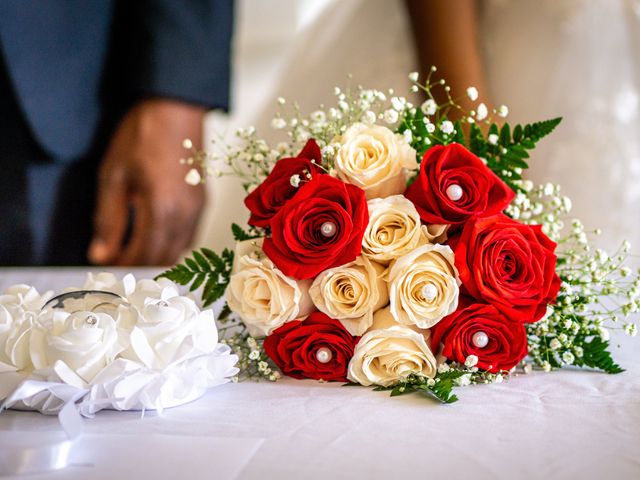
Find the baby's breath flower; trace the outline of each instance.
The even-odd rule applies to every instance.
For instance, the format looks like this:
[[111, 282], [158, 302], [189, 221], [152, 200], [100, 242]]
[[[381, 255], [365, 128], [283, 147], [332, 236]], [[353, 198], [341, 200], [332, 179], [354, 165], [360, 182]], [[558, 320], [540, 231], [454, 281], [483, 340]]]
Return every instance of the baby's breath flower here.
[[452, 134], [454, 131], [454, 126], [452, 122], [448, 120], [446, 120], [442, 122], [440, 126], [440, 130], [445, 134]]
[[446, 363], [442, 363], [438, 368], [438, 372], [441, 373], [445, 373], [449, 371], [450, 371], [450, 366]]
[[197, 169], [193, 168], [188, 171], [185, 177], [185, 182], [190, 185], [194, 186], [200, 184], [202, 180], [200, 173]]
[[259, 358], [260, 354], [260, 352], [256, 350], [252, 350], [249, 355], [249, 359], [253, 360], [257, 360]]
[[421, 110], [425, 115], [430, 116], [434, 115], [435, 114], [437, 110], [437, 106], [436, 102], [432, 99], [427, 99], [421, 106]]
[[290, 183], [292, 187], [298, 188], [300, 183], [301, 179], [299, 174], [295, 174], [290, 177]]
[[573, 364], [574, 360], [575, 362], [575, 358], [574, 354], [568, 351], [566, 351], [562, 354], [562, 358], [563, 362], [569, 365]]
[[398, 120], [399, 116], [397, 111], [392, 109], [391, 109], [384, 111], [384, 121], [388, 124], [395, 124]]
[[472, 101], [476, 101], [478, 97], [478, 90], [473, 86], [469, 86], [466, 91], [468, 98]]
[[478, 357], [475, 355], [468, 355], [465, 361], [465, 366], [469, 368], [474, 367], [478, 362]]
[[321, 110], [317, 110], [311, 114], [311, 118], [314, 122], [319, 123], [324, 123], [326, 120], [326, 116], [325, 112]]
[[365, 111], [362, 117], [362, 122], [366, 124], [374, 124], [376, 121], [376, 115], [373, 111], [369, 110]]
[[271, 124], [272, 128], [278, 130], [283, 129], [287, 126], [287, 122], [282, 118], [280, 117], [276, 117], [272, 119]]
[[488, 115], [488, 110], [485, 104], [484, 103], [480, 103], [477, 108], [476, 118], [479, 122], [480, 121], [484, 120]]
[[404, 110], [406, 106], [406, 101], [407, 100], [402, 97], [392, 97], [391, 100], [391, 104], [394, 109], [398, 111], [404, 111]]

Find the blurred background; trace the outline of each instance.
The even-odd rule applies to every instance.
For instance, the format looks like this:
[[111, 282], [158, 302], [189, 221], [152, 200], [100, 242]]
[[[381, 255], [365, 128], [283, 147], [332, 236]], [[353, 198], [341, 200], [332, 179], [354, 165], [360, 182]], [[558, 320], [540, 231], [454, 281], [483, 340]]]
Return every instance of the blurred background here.
[[230, 177], [209, 180], [205, 192], [182, 182], [187, 169], [176, 160], [185, 154], [181, 140], [188, 137], [208, 150], [215, 135], [233, 142], [237, 127], [255, 126], [259, 136], [273, 144], [283, 137], [269, 127], [279, 95], [298, 103], [304, 113], [334, 101], [333, 88], [351, 83], [373, 88], [393, 88], [400, 95], [409, 94], [408, 72], [427, 70], [433, 63], [459, 97], [471, 84], [480, 90], [480, 100], [492, 106], [508, 104], [512, 125], [563, 116], [562, 125], [535, 150], [527, 177], [536, 182], [556, 182], [573, 201], [575, 216], [581, 218], [589, 229], [603, 228], [598, 244], [613, 251], [625, 237], [640, 248], [640, 226], [636, 219], [640, 198], [640, 121], [638, 116], [640, 76], [640, 0], [267, 0], [141, 0], [133, 3], [119, 0], [5, 0], [0, 3], [0, 166], [4, 173], [0, 190], [0, 265], [143, 264], [171, 264], [192, 245], [218, 249], [232, 244], [228, 224], [246, 219], [240, 184]]

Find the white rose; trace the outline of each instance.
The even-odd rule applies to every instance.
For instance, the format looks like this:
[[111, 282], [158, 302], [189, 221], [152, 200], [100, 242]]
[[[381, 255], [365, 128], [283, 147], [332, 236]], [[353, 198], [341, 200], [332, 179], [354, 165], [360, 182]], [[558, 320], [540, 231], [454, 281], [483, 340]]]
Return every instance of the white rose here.
[[390, 295], [390, 310], [392, 315], [400, 324], [413, 325], [423, 329], [430, 328], [446, 316], [454, 312], [457, 308], [460, 283], [457, 270], [454, 265], [454, 255], [451, 249], [447, 246], [435, 244], [426, 244], [399, 258], [390, 265], [388, 272], [388, 280]]
[[317, 276], [309, 291], [312, 300], [317, 308], [332, 318], [339, 320], [348, 331], [355, 336], [361, 335], [372, 325], [374, 312], [388, 303], [388, 293], [383, 276], [385, 267], [370, 261], [365, 257], [361, 256], [354, 261], [344, 265], [326, 270]]
[[15, 285], [7, 289], [0, 297], [0, 372], [23, 370], [30, 370], [32, 366], [29, 351], [29, 342], [33, 320], [44, 304], [51, 296], [50, 292], [41, 297], [36, 289], [27, 285]]
[[362, 336], [355, 349], [354, 354], [349, 364], [348, 375], [348, 380], [367, 386], [374, 384], [386, 387], [397, 383], [412, 374], [418, 374], [431, 378], [435, 377], [437, 370], [436, 360], [427, 343], [429, 332], [418, 332], [412, 327], [400, 325], [393, 318], [388, 307], [375, 313], [373, 325], [370, 330]]
[[362, 245], [362, 254], [375, 261], [387, 266], [392, 260], [410, 252], [421, 244], [428, 243], [439, 237], [446, 227], [440, 229], [436, 226], [431, 227], [421, 226], [420, 216], [412, 202], [401, 195], [394, 195], [384, 198], [376, 198], [368, 201], [369, 222], [364, 235]]
[[415, 150], [406, 142], [403, 135], [396, 134], [386, 127], [356, 123], [347, 130], [338, 141], [341, 146], [335, 158], [334, 168], [338, 178], [348, 183], [358, 186], [365, 191], [367, 199], [382, 197], [405, 193], [408, 171], [418, 168]]
[[252, 336], [268, 336], [276, 329], [285, 323], [308, 315], [313, 309], [313, 305], [309, 296], [308, 291], [312, 280], [297, 281], [284, 275], [261, 251], [261, 240], [250, 240], [238, 244], [236, 248], [236, 260], [233, 273], [225, 293], [229, 308], [240, 316]]
[[32, 314], [29, 312], [23, 312], [15, 317], [6, 306], [0, 305], [0, 373], [19, 370], [28, 370], [31, 366], [31, 362], [29, 352], [29, 340], [32, 322]]
[[122, 349], [118, 340], [118, 334], [115, 320], [105, 313], [79, 312], [69, 313], [62, 310], [52, 310], [46, 315], [39, 318], [32, 328], [30, 340], [30, 353], [34, 368], [40, 370], [55, 367], [57, 363], [62, 362], [74, 373], [85, 382], [90, 383], [93, 379], [105, 366], [109, 364]]
[[34, 287], [24, 284], [18, 284], [7, 288], [0, 297], [0, 305], [3, 305], [9, 309], [19, 309], [22, 311], [39, 312], [47, 301], [52, 297], [53, 293], [50, 291], [41, 295]]
[[[125, 330], [129, 330], [129, 347], [121, 353], [121, 357], [143, 364], [154, 370], [163, 370], [171, 365], [205, 354], [213, 353], [218, 341], [218, 334], [212, 310], [201, 311], [193, 300], [183, 296], [174, 296], [167, 299], [147, 298], [143, 308], [134, 307], [130, 308], [120, 307], [121, 314], [118, 325]], [[134, 319], [135, 323], [131, 324], [131, 312], [135, 312]]]
[[[126, 299], [129, 304], [139, 308], [144, 308], [146, 299], [151, 298], [166, 300], [180, 295], [177, 286], [165, 277], [158, 280], [144, 279], [137, 281], [132, 274], [127, 274], [120, 281], [113, 273], [103, 272], [96, 275], [89, 273], [86, 281], [82, 289], [89, 290], [95, 290], [112, 292]], [[78, 290], [73, 288], [68, 291]]]

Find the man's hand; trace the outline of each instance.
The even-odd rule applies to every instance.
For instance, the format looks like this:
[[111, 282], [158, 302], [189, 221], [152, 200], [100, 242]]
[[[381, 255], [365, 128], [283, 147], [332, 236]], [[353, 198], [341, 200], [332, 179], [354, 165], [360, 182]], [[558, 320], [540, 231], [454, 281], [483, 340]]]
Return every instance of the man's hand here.
[[[187, 185], [183, 179], [190, 167], [180, 164], [179, 158], [186, 156], [181, 142], [189, 137], [197, 147], [201, 144], [204, 109], [172, 100], [154, 99], [141, 102], [125, 115], [115, 132], [100, 166], [98, 182], [98, 198], [94, 221], [94, 236], [88, 252], [89, 260], [97, 264], [124, 265], [168, 265], [174, 263], [182, 251], [191, 242], [204, 201], [204, 188]], [[126, 244], [124, 243], [131, 210], [133, 214], [131, 235]]]

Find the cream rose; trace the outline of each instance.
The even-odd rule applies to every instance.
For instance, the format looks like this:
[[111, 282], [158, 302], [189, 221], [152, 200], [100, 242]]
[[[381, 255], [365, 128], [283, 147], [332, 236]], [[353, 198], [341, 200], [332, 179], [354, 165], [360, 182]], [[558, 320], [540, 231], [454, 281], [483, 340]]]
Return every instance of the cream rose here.
[[437, 371], [437, 365], [436, 360], [427, 343], [429, 331], [419, 332], [411, 327], [398, 324], [393, 318], [388, 307], [375, 313], [373, 325], [370, 330], [364, 334], [356, 346], [353, 356], [349, 364], [348, 375], [348, 380], [367, 386], [372, 385], [389, 386], [396, 383], [412, 374], [419, 374], [433, 379]]
[[388, 293], [383, 276], [385, 267], [370, 261], [365, 257], [361, 256], [354, 261], [339, 267], [326, 270], [317, 276], [309, 291], [310, 297], [317, 308], [329, 316], [340, 321], [347, 330], [354, 336], [362, 335], [372, 324], [374, 312], [388, 303]]
[[261, 251], [261, 240], [250, 240], [238, 244], [236, 248], [236, 260], [233, 273], [226, 291], [226, 298], [229, 308], [240, 316], [247, 327], [251, 336], [268, 336], [276, 329], [285, 323], [306, 316], [314, 310], [308, 291], [312, 280], [297, 281], [284, 275]]
[[433, 224], [429, 225], [422, 225], [422, 232], [424, 236], [428, 243], [442, 243], [446, 242], [447, 238], [447, 232], [449, 228], [449, 225], [437, 224]]
[[457, 307], [460, 283], [457, 270], [454, 265], [454, 255], [451, 249], [447, 246], [436, 244], [425, 244], [391, 263], [388, 272], [388, 280], [390, 299], [390, 311], [393, 316], [400, 324], [416, 326], [423, 329], [430, 328], [446, 316], [454, 312]]
[[63, 362], [68, 368], [85, 382], [90, 383], [97, 374], [116, 357], [122, 348], [118, 340], [118, 334], [115, 320], [105, 313], [79, 312], [69, 313], [62, 310], [52, 310], [48, 315], [39, 318], [32, 328], [30, 340], [30, 355], [35, 369], [39, 370], [56, 367], [59, 362]]
[[337, 177], [346, 182], [358, 186], [365, 191], [367, 199], [382, 197], [405, 193], [408, 171], [418, 168], [415, 150], [407, 143], [402, 135], [396, 134], [386, 127], [356, 123], [349, 128], [337, 141], [340, 147], [335, 158], [334, 167]]
[[364, 235], [362, 245], [362, 254], [375, 261], [387, 266], [392, 260], [410, 252], [421, 244], [430, 243], [438, 236], [438, 228], [429, 229], [425, 226], [421, 226], [420, 216], [412, 202], [401, 195], [393, 195], [385, 198], [376, 198], [368, 201], [369, 222]]

